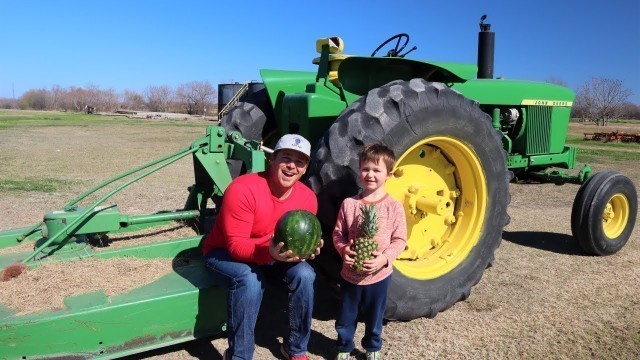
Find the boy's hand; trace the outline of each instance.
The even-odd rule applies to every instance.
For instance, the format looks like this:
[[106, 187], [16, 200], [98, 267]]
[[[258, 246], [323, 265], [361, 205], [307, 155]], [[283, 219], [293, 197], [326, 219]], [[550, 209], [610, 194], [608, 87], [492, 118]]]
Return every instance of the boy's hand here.
[[281, 252], [282, 248], [285, 244], [282, 242], [276, 243], [271, 236], [270, 243], [269, 252], [272, 258], [277, 261], [286, 262], [295, 262], [304, 261], [304, 259], [300, 259], [298, 256], [294, 256], [292, 251], [288, 250], [284, 252]]
[[379, 270], [387, 265], [388, 261], [387, 257], [383, 255], [380, 251], [375, 251], [371, 253], [374, 257], [374, 258], [364, 261], [363, 264], [362, 272], [366, 274], [371, 274]]
[[352, 246], [354, 242], [354, 240], [350, 240], [347, 246], [344, 251], [344, 263], [350, 267], [354, 265], [355, 263], [355, 259], [356, 253], [357, 252], [353, 251]]

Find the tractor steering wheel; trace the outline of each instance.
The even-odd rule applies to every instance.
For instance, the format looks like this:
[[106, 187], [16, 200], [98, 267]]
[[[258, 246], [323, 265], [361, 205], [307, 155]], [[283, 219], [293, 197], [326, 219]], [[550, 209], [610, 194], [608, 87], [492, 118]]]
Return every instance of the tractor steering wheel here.
[[[389, 57], [398, 57], [399, 53], [405, 48], [409, 41], [409, 35], [405, 33], [401, 33], [391, 37], [385, 41], [375, 49], [371, 55], [371, 57], [375, 56], [378, 51], [386, 45], [396, 39], [398, 40], [394, 48], [389, 50], [386, 56]], [[404, 38], [404, 42], [400, 47], [401, 42]]]

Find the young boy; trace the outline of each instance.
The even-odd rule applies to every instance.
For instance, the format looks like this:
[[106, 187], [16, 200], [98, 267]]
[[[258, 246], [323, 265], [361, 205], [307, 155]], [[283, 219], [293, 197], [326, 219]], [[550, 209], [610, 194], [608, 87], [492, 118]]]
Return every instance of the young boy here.
[[[336, 360], [347, 360], [355, 346], [354, 338], [360, 306], [362, 306], [365, 325], [365, 334], [361, 342], [362, 347], [366, 350], [367, 360], [377, 360], [381, 358], [383, 316], [386, 305], [387, 291], [393, 269], [392, 262], [405, 249], [407, 233], [404, 206], [386, 193], [385, 183], [392, 175], [391, 171], [395, 162], [395, 157], [391, 149], [382, 144], [372, 144], [365, 147], [359, 154], [359, 180], [363, 189], [361, 194], [345, 199], [341, 205], [333, 235], [334, 246], [343, 259], [343, 266], [341, 271], [342, 283], [342, 296], [341, 309], [335, 325], [338, 335], [337, 344], [338, 354]], [[368, 228], [378, 227], [373, 237], [378, 247], [371, 253], [372, 258], [364, 261], [360, 270], [356, 264], [355, 240], [364, 236], [362, 229], [363, 218], [361, 208], [367, 205], [374, 205], [377, 224]], [[370, 219], [364, 222], [371, 223]]]

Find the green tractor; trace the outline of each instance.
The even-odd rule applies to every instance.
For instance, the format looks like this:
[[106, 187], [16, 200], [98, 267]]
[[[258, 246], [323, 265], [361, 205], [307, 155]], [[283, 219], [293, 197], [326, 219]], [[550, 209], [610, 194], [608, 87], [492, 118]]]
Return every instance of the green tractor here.
[[[405, 205], [409, 233], [406, 250], [394, 264], [395, 270], [388, 297], [387, 319], [407, 320], [423, 316], [431, 317], [469, 296], [471, 287], [479, 281], [485, 268], [491, 265], [495, 251], [501, 241], [502, 229], [508, 223], [509, 185], [510, 180], [581, 184], [572, 208], [571, 229], [580, 247], [588, 254], [609, 255], [619, 251], [629, 239], [637, 215], [637, 196], [633, 182], [619, 172], [607, 171], [593, 175], [587, 164], [574, 177], [562, 170], [576, 167], [576, 148], [565, 144], [574, 92], [554, 84], [493, 78], [494, 34], [482, 17], [480, 24], [477, 64], [412, 60], [405, 57], [417, 47], [406, 50], [410, 36], [400, 33], [386, 40], [367, 57], [344, 55], [344, 42], [337, 36], [316, 41], [318, 72], [262, 70], [263, 87], [250, 83], [254, 89], [244, 95], [245, 101], [232, 105], [220, 123], [226, 129], [239, 131], [246, 137], [269, 144], [280, 134], [291, 132], [302, 134], [316, 144], [307, 184], [318, 194], [320, 219], [324, 226], [323, 234], [330, 234], [342, 199], [357, 194], [357, 153], [361, 145], [382, 141], [394, 149], [398, 161], [386, 190]], [[316, 262], [324, 273], [335, 277], [341, 261], [327, 240], [324, 253]]]
[[[319, 197], [319, 217], [326, 238], [324, 251], [314, 262], [319, 271], [331, 280], [338, 278], [339, 260], [329, 238], [341, 200], [357, 193], [357, 152], [362, 145], [381, 141], [393, 148], [398, 160], [386, 189], [405, 206], [409, 235], [406, 251], [395, 262], [386, 318], [402, 320], [433, 316], [467, 297], [493, 259], [508, 220], [509, 182], [513, 180], [581, 184], [572, 209], [571, 228], [581, 248], [591, 255], [610, 255], [621, 249], [630, 237], [637, 214], [637, 194], [632, 182], [618, 172], [606, 171], [593, 175], [587, 165], [575, 177], [561, 170], [575, 168], [576, 148], [564, 145], [574, 93], [556, 85], [493, 78], [493, 33], [482, 17], [477, 65], [406, 59], [409, 35], [400, 33], [383, 42], [369, 57], [343, 55], [344, 43], [338, 36], [317, 40], [317, 72], [261, 70], [262, 82], [247, 84], [220, 108], [221, 124], [208, 127], [205, 135], [184, 149], [110, 179], [69, 202], [62, 210], [48, 212], [40, 224], [0, 232], [0, 248], [12, 248], [31, 241], [35, 250], [0, 254], [0, 267], [6, 280], [48, 262], [69, 262], [88, 258], [167, 258], [181, 264], [155, 282], [111, 298], [99, 291], [66, 298], [65, 308], [22, 315], [0, 304], [0, 357], [11, 359], [63, 358], [115, 358], [218, 333], [225, 329], [225, 291], [212, 285], [203, 265], [200, 244], [203, 235], [100, 251], [89, 245], [93, 239], [162, 226], [177, 220], [194, 222], [201, 229], [214, 220], [221, 198], [232, 179], [242, 173], [261, 171], [268, 165], [265, 153], [282, 133], [300, 133], [309, 139], [315, 148], [306, 181]], [[122, 214], [116, 205], [103, 205], [113, 194], [188, 155], [193, 157], [195, 181], [181, 210], [134, 216]], [[80, 207], [99, 191], [107, 193]], [[225, 94], [225, 84], [218, 91]]]

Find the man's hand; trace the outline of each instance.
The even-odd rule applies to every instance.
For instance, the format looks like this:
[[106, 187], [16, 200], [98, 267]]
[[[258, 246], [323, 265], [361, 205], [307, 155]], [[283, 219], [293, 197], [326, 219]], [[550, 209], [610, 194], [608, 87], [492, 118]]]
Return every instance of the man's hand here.
[[366, 274], [371, 274], [379, 270], [384, 267], [388, 264], [388, 258], [378, 251], [374, 251], [372, 254], [374, 258], [364, 261], [363, 264], [362, 272]]
[[298, 257], [299, 256], [294, 256], [292, 251], [288, 250], [284, 252], [281, 252], [283, 246], [285, 245], [283, 241], [276, 244], [272, 236], [270, 240], [270, 244], [269, 251], [272, 258], [277, 261], [286, 262], [297, 262], [305, 260]]
[[320, 241], [320, 245], [317, 247], [315, 252], [309, 256], [309, 259], [314, 259], [318, 254], [319, 256], [322, 247], [323, 247], [324, 242], [321, 238]]

